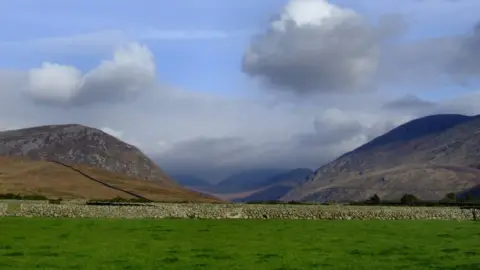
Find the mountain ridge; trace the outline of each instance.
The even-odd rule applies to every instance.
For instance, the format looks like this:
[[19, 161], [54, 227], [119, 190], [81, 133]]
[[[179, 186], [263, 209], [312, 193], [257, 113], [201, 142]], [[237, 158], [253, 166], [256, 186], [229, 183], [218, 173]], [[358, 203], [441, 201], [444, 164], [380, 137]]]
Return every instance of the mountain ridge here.
[[[416, 119], [399, 126], [361, 146], [320, 167], [303, 182], [284, 196], [282, 200], [318, 201], [323, 202], [330, 200], [362, 200], [375, 193], [381, 193], [385, 197], [392, 197], [401, 196], [398, 191], [414, 193], [420, 197], [431, 199], [437, 199], [444, 196], [442, 187], [447, 186], [451, 192], [460, 192], [479, 183], [475, 168], [480, 162], [480, 116], [447, 115], [428, 116]], [[388, 137], [405, 131], [412, 130], [414, 134], [408, 134], [410, 138], [388, 142]], [[431, 125], [425, 129], [423, 134], [412, 128], [419, 125]], [[460, 168], [473, 168], [476, 173]], [[442, 117], [446, 117], [450, 121], [442, 122]]]

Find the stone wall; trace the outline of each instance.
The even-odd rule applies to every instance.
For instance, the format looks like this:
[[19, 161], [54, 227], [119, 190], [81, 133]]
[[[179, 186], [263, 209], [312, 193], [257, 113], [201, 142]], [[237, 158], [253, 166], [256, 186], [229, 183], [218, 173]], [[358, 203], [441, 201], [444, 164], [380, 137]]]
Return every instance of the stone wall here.
[[[214, 219], [236, 218], [249, 219], [323, 219], [364, 220], [373, 219], [386, 220], [405, 219], [428, 220], [473, 220], [475, 211], [476, 217], [480, 219], [480, 210], [463, 209], [450, 207], [396, 207], [374, 206], [348, 206], [300, 205], [259, 205], [237, 204], [152, 204], [141, 206], [99, 206], [64, 204], [29, 204], [22, 204], [18, 211], [9, 215], [32, 217], [78, 217], [101, 218], [191, 218]], [[5, 206], [0, 205], [0, 215], [7, 215]]]
[[0, 203], [0, 216], [4, 216], [7, 215], [8, 204], [4, 203]]

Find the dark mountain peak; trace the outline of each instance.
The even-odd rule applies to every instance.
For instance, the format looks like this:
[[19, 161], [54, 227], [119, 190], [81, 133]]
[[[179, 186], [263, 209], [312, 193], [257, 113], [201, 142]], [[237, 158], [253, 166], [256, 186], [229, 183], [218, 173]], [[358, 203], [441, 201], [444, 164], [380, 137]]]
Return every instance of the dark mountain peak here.
[[155, 164], [137, 148], [96, 128], [75, 124], [68, 124], [64, 125], [48, 125], [0, 132], [0, 156], [12, 156], [27, 157], [36, 160], [52, 160], [74, 165], [85, 165], [99, 168], [113, 172], [126, 174], [133, 177], [141, 179], [162, 181], [166, 184], [175, 184], [161, 170], [156, 164]]

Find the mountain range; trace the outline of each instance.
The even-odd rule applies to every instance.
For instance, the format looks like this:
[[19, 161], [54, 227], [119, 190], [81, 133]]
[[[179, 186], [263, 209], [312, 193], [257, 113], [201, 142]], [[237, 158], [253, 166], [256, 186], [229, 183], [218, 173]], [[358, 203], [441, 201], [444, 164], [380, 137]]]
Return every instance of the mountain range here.
[[[61, 196], [86, 198], [101, 195], [97, 192], [87, 192], [95, 186], [93, 182], [88, 182], [89, 188], [82, 188], [86, 183], [85, 176], [113, 186], [123, 187], [116, 190], [128, 197], [129, 190], [157, 198], [202, 201], [213, 201], [226, 200], [238, 202], [280, 200], [287, 201], [354, 201], [363, 200], [375, 194], [383, 199], [396, 200], [408, 193], [426, 200], [437, 200], [452, 192], [459, 196], [480, 195], [480, 116], [469, 116], [454, 114], [439, 114], [419, 118], [401, 125], [343, 155], [313, 171], [307, 168], [288, 169], [284, 168], [262, 168], [237, 172], [215, 184], [194, 175], [186, 174], [173, 174], [169, 176], [137, 148], [97, 129], [79, 125], [52, 125], [0, 132], [0, 193], [9, 192], [31, 193], [40, 192]], [[75, 186], [83, 192], [68, 191], [71, 185]], [[79, 181], [78, 174], [84, 174], [84, 179]]]
[[277, 169], [265, 169], [255, 169], [242, 171], [232, 174], [216, 184], [212, 184], [208, 181], [192, 175], [171, 174], [171, 177], [181, 184], [191, 189], [213, 195], [223, 199], [238, 202], [259, 201], [278, 200], [301, 181], [312, 173], [312, 170], [305, 168], [298, 168], [293, 170]]
[[288, 201], [312, 201], [316, 202], [339, 201], [354, 201], [363, 200], [375, 194], [384, 199], [395, 200], [408, 193], [426, 200], [437, 200], [452, 192], [462, 196], [468, 193], [480, 195], [480, 116], [468, 116], [456, 114], [437, 114], [416, 119], [399, 126], [320, 167], [314, 172], [307, 169], [285, 170], [273, 170], [269, 169], [248, 171], [235, 174], [215, 185], [198, 185], [191, 188], [235, 202], [279, 200]]

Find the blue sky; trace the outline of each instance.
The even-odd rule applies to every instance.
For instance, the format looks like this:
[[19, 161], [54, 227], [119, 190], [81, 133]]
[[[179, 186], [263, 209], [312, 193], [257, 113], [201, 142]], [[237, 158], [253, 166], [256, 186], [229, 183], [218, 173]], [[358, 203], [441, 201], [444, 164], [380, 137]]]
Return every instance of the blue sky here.
[[[104, 129], [139, 147], [154, 157], [168, 170], [190, 170], [196, 172], [227, 171], [258, 166], [316, 167], [407, 120], [427, 114], [448, 112], [471, 114], [480, 114], [478, 84], [480, 73], [480, 60], [475, 48], [462, 46], [480, 40], [472, 31], [480, 19], [480, 0], [381, 0], [269, 0], [254, 1], [196, 0], [116, 0], [0, 0], [0, 129], [13, 128], [43, 124], [76, 122]], [[353, 29], [345, 28], [337, 33], [315, 20], [325, 15], [325, 11], [332, 7], [337, 13], [327, 16], [331, 22], [345, 21]], [[409, 105], [400, 109], [382, 106], [399, 100]], [[297, 24], [287, 31], [274, 28], [274, 23]], [[311, 15], [315, 19], [302, 26], [299, 22]], [[308, 9], [296, 9], [301, 2], [312, 4]], [[463, 80], [471, 82], [466, 88]], [[119, 59], [111, 59], [116, 52]]]
[[[286, 0], [242, 1], [237, 2], [214, 0], [153, 1], [149, 0], [135, 1], [83, 1], [73, 0], [69, 1], [51, 0], [38, 1], [30, 0], [8, 0], [0, 2], [0, 28], [2, 49], [0, 67], [23, 69], [38, 65], [44, 60], [74, 65], [83, 70], [87, 70], [96, 65], [101, 57], [109, 53], [114, 45], [122, 41], [140, 41], [148, 45], [156, 57], [158, 73], [161, 78], [174, 84], [192, 91], [206, 91], [218, 93], [234, 93], [257, 87], [244, 77], [239, 67], [243, 53], [253, 35], [264, 30], [272, 16], [280, 11]], [[468, 31], [478, 18], [478, 12], [471, 7], [479, 6], [470, 1], [456, 5], [463, 15], [452, 20], [445, 19], [449, 14], [453, 14], [455, 5], [442, 3], [413, 6], [411, 0], [399, 5], [397, 1], [364, 1], [338, 0], [331, 3], [354, 9], [370, 20], [375, 21], [383, 14], [400, 12], [410, 24], [414, 25], [402, 38], [407, 41], [425, 38], [463, 34]], [[197, 31], [203, 31], [203, 37], [181, 39], [147, 36], [155, 30], [158, 35], [179, 32], [189, 35]], [[83, 36], [83, 46], [68, 47], [67, 40]], [[444, 95], [449, 96], [449, 89], [436, 92], [435, 97], [428, 93], [420, 94], [432, 99]], [[424, 13], [425, 8], [429, 8], [431, 16]]]
[[[193, 91], [229, 91], [233, 88], [241, 88], [243, 84], [243, 76], [239, 70], [242, 53], [253, 33], [266, 25], [272, 11], [280, 8], [284, 1], [247, 1], [234, 4], [230, 2], [214, 0], [198, 1], [115, 1], [114, 5], [112, 1], [59, 1], [55, 0], [39, 1], [20, 0], [22, 1], [3, 1], [0, 5], [0, 29], [3, 42], [30, 42], [38, 39], [71, 38], [75, 36], [101, 32], [110, 33], [112, 40], [94, 41], [102, 37], [85, 38], [85, 47], [82, 52], [61, 48], [67, 52], [59, 53], [53, 49], [36, 49], [25, 44], [15, 45], [0, 52], [2, 68], [27, 68], [46, 60], [74, 64], [84, 71], [96, 65], [100, 54], [110, 53], [111, 47], [116, 45], [114, 40], [142, 40], [154, 53], [158, 62], [158, 72], [162, 78]], [[148, 35], [148, 31], [167, 32], [183, 32], [187, 35], [197, 31], [204, 31], [204, 37], [189, 39], [148, 38], [142, 39], [137, 36]], [[113, 31], [122, 32], [126, 37], [118, 37]]]

